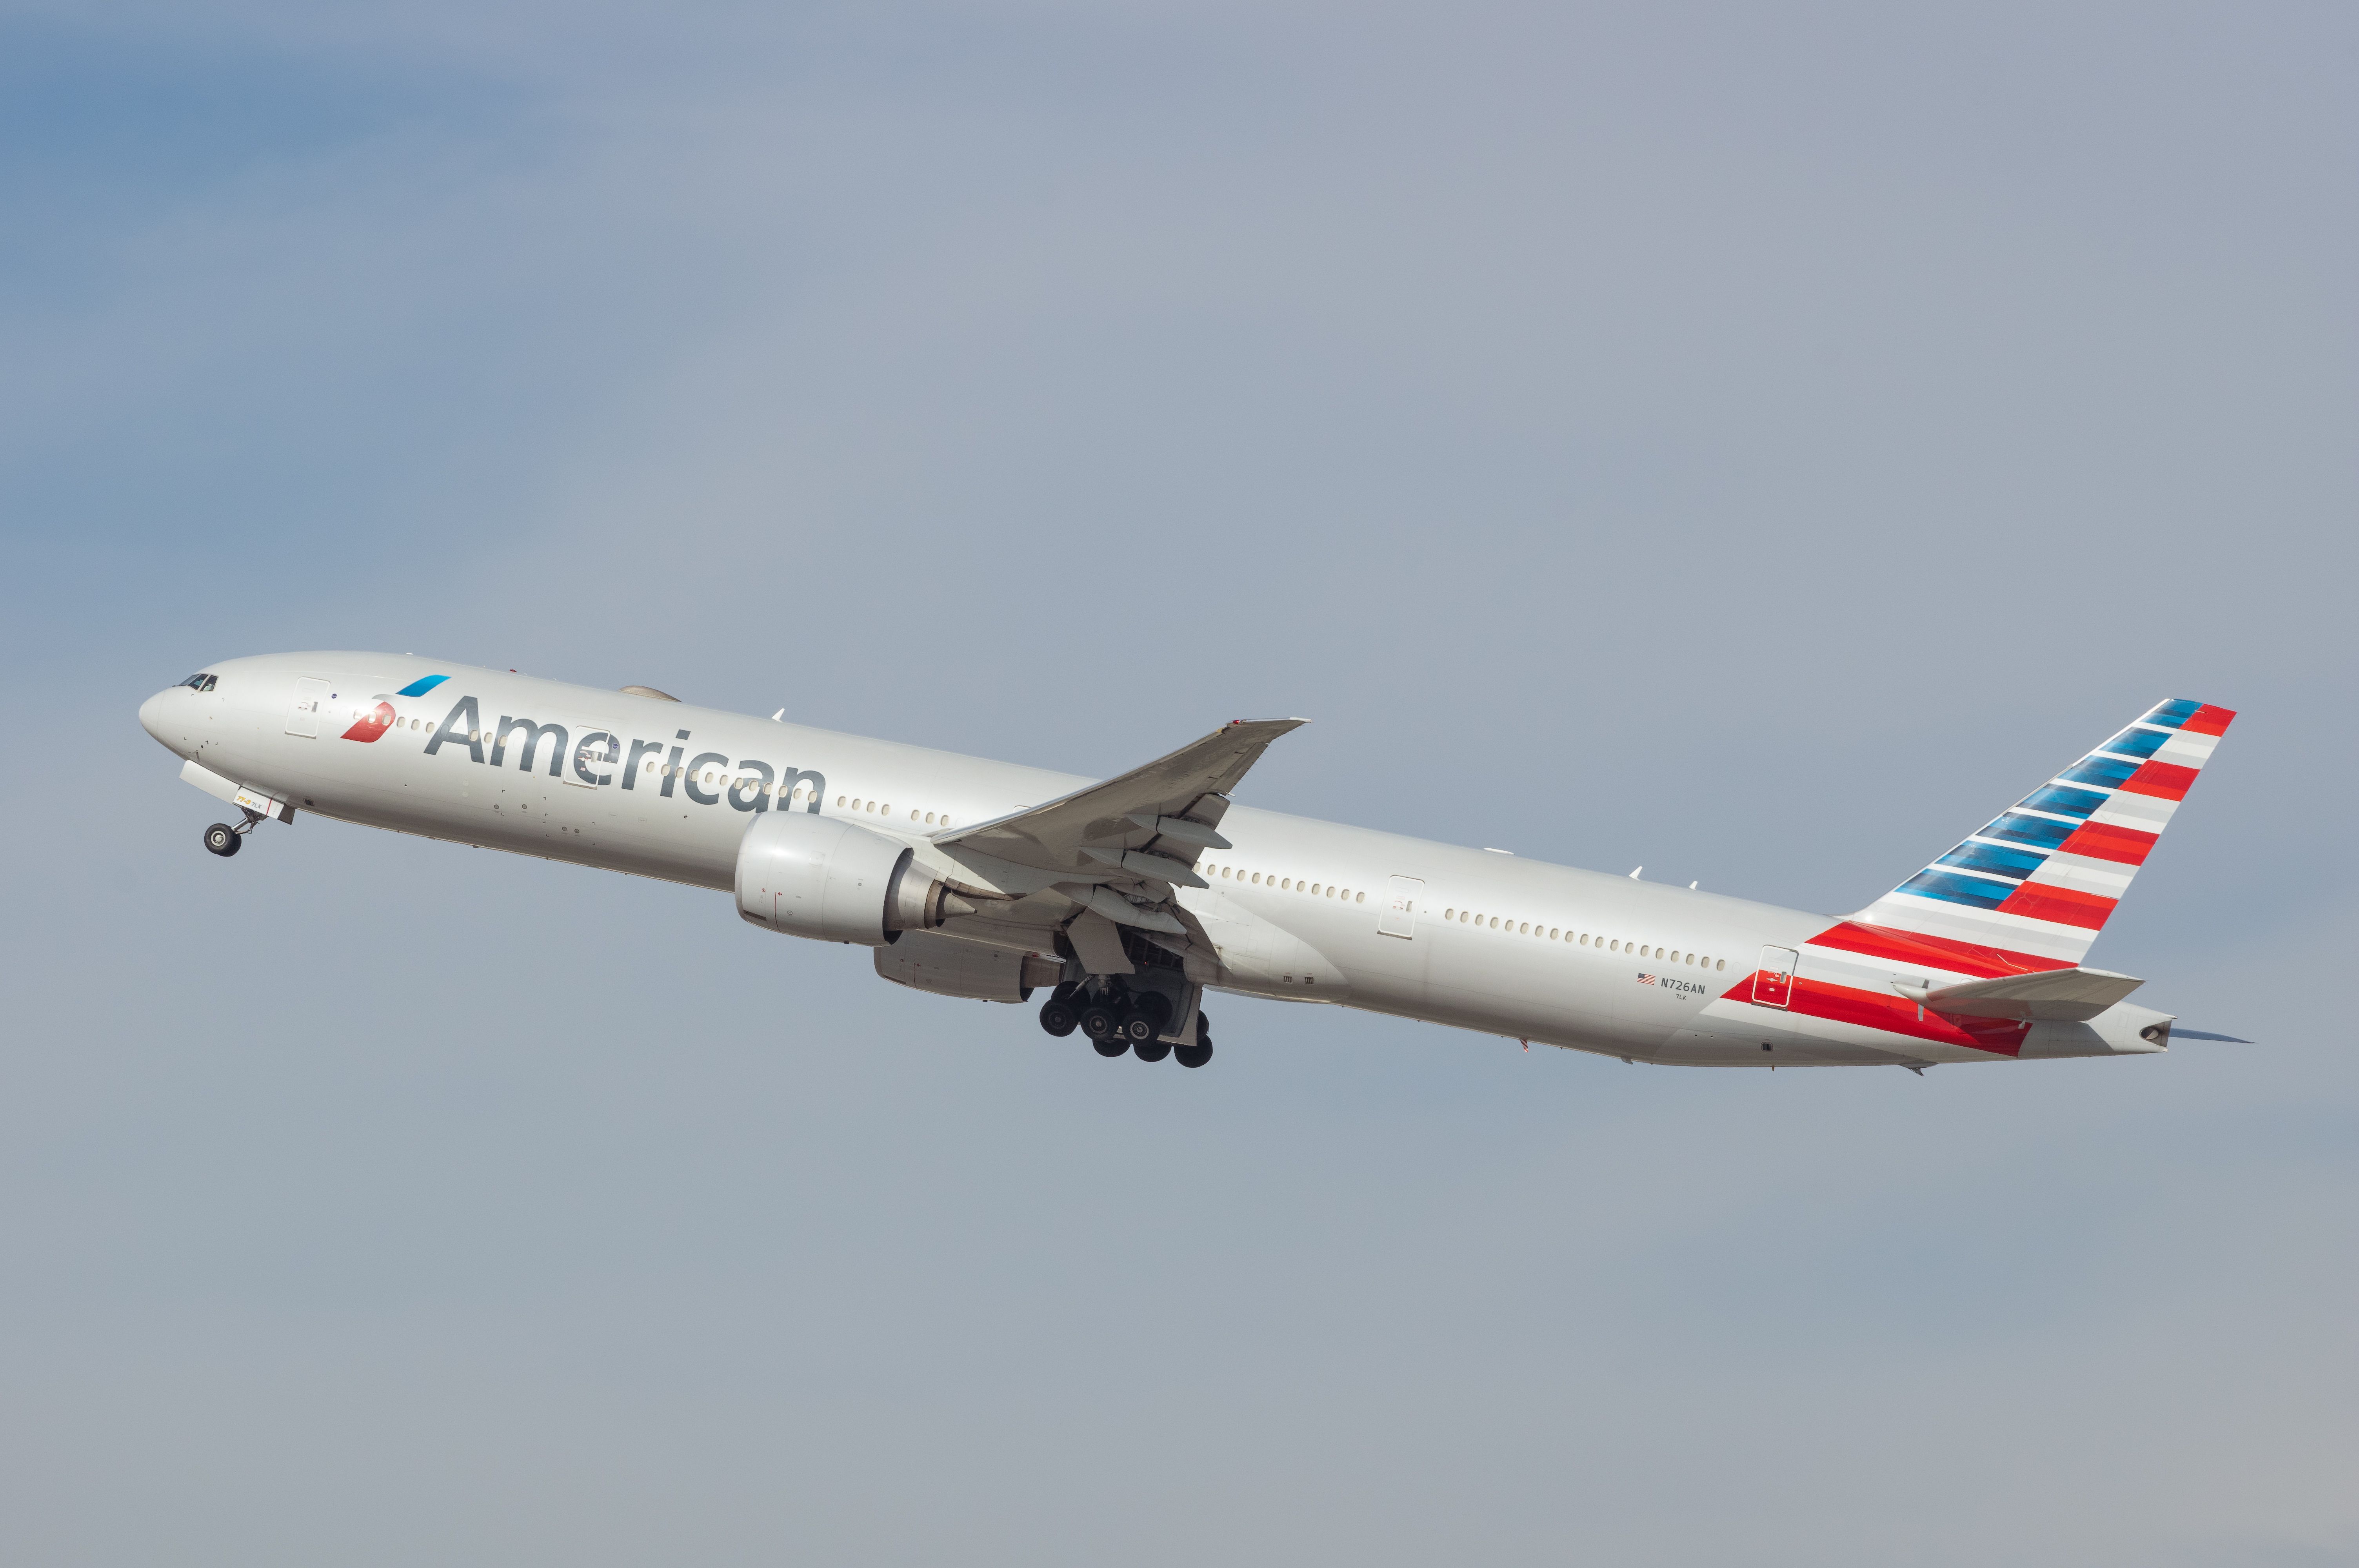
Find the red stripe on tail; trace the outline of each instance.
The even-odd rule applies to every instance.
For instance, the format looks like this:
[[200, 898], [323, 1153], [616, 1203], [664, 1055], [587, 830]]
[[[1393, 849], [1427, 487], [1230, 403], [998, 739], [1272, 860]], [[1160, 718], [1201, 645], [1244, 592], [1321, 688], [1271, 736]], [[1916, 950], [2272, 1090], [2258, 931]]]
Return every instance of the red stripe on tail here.
[[2197, 776], [2197, 769], [2149, 760], [2120, 786], [2123, 790], [2175, 801], [2182, 800]]
[[2031, 955], [1927, 934], [1897, 932], [1892, 928], [1845, 921], [1809, 939], [1809, 944], [1982, 979], [2074, 968], [2072, 961]]
[[2101, 929], [2115, 906], [2117, 901], [2056, 885], [2027, 882], [2019, 886], [1999, 907], [1999, 913], [2020, 915], [2092, 930]]
[[2235, 711], [2204, 704], [2180, 727], [2183, 732], [2191, 734], [2216, 735], [2223, 734], [2235, 716]]
[[1959, 1017], [1923, 1008], [1896, 994], [1872, 992], [1828, 982], [1797, 979], [1790, 1011], [1797, 1015], [1850, 1024], [1943, 1044], [1960, 1046], [2011, 1056], [2018, 1054], [2029, 1025], [2017, 1021]]
[[2078, 828], [2059, 849], [2059, 852], [2114, 861], [2133, 866], [2141, 865], [2159, 838], [2158, 834], [2119, 826], [2089, 822]]

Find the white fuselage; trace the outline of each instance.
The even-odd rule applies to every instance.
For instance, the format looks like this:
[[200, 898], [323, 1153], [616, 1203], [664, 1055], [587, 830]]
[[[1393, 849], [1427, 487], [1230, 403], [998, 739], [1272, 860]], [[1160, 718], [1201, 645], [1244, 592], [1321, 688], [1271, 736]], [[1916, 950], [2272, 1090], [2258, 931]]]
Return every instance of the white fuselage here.
[[[916, 843], [1062, 795], [1090, 782], [1071, 775], [518, 675], [383, 654], [326, 653], [252, 657], [214, 665], [215, 690], [169, 689], [150, 699], [140, 717], [157, 739], [200, 769], [306, 814], [712, 888], [732, 888], [740, 838], [761, 810], [812, 810]], [[1765, 950], [1798, 951], [1833, 917], [1238, 806], [1220, 822], [1234, 849], [1205, 851], [1196, 868], [1211, 885], [1178, 895], [1221, 949], [1215, 988], [1293, 1000], [1333, 1002], [1511, 1037], [1659, 1063], [1759, 1065], [1990, 1060], [1989, 1053], [1755, 1001], [1747, 988]], [[2123, 1006], [2092, 1024], [2037, 1025], [2021, 1056], [2146, 1052], [2136, 1027], [2165, 1015]], [[515, 715], [564, 729], [532, 744], [492, 730]], [[600, 731], [617, 738], [612, 759], [578, 760], [573, 741]], [[366, 741], [342, 738], [384, 701], [392, 718]], [[449, 677], [415, 698], [394, 694], [438, 672]], [[1871, 972], [1843, 982], [1872, 989], [1882, 982]]]

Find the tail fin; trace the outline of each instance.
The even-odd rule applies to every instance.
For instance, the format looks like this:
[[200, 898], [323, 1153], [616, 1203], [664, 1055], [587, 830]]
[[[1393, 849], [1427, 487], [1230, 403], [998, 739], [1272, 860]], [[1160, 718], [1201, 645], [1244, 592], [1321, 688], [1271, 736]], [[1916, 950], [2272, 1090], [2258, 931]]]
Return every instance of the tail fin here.
[[1942, 946], [1962, 942], [2032, 961], [2032, 967], [2079, 965], [2233, 719], [2234, 711], [2183, 699], [2165, 701], [1856, 916], [1854, 922], [1929, 938]]

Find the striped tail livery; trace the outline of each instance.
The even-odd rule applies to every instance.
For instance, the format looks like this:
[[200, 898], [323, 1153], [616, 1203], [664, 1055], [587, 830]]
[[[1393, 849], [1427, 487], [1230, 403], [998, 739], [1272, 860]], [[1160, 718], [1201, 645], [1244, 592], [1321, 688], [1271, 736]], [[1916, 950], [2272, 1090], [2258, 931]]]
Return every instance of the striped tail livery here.
[[1852, 919], [1860, 924], [1910, 935], [1933, 946], [1964, 945], [2004, 958], [2019, 971], [2079, 965], [2235, 715], [2187, 698], [2162, 702]]

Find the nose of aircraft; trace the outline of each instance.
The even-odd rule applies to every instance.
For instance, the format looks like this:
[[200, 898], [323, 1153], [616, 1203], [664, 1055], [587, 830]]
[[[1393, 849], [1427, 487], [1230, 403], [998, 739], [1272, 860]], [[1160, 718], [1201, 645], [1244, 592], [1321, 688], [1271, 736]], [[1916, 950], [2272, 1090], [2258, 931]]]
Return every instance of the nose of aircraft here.
[[165, 707], [174, 693], [172, 687], [148, 697], [139, 708], [138, 716], [141, 725], [155, 740], [169, 748], [173, 742], [162, 722]]

